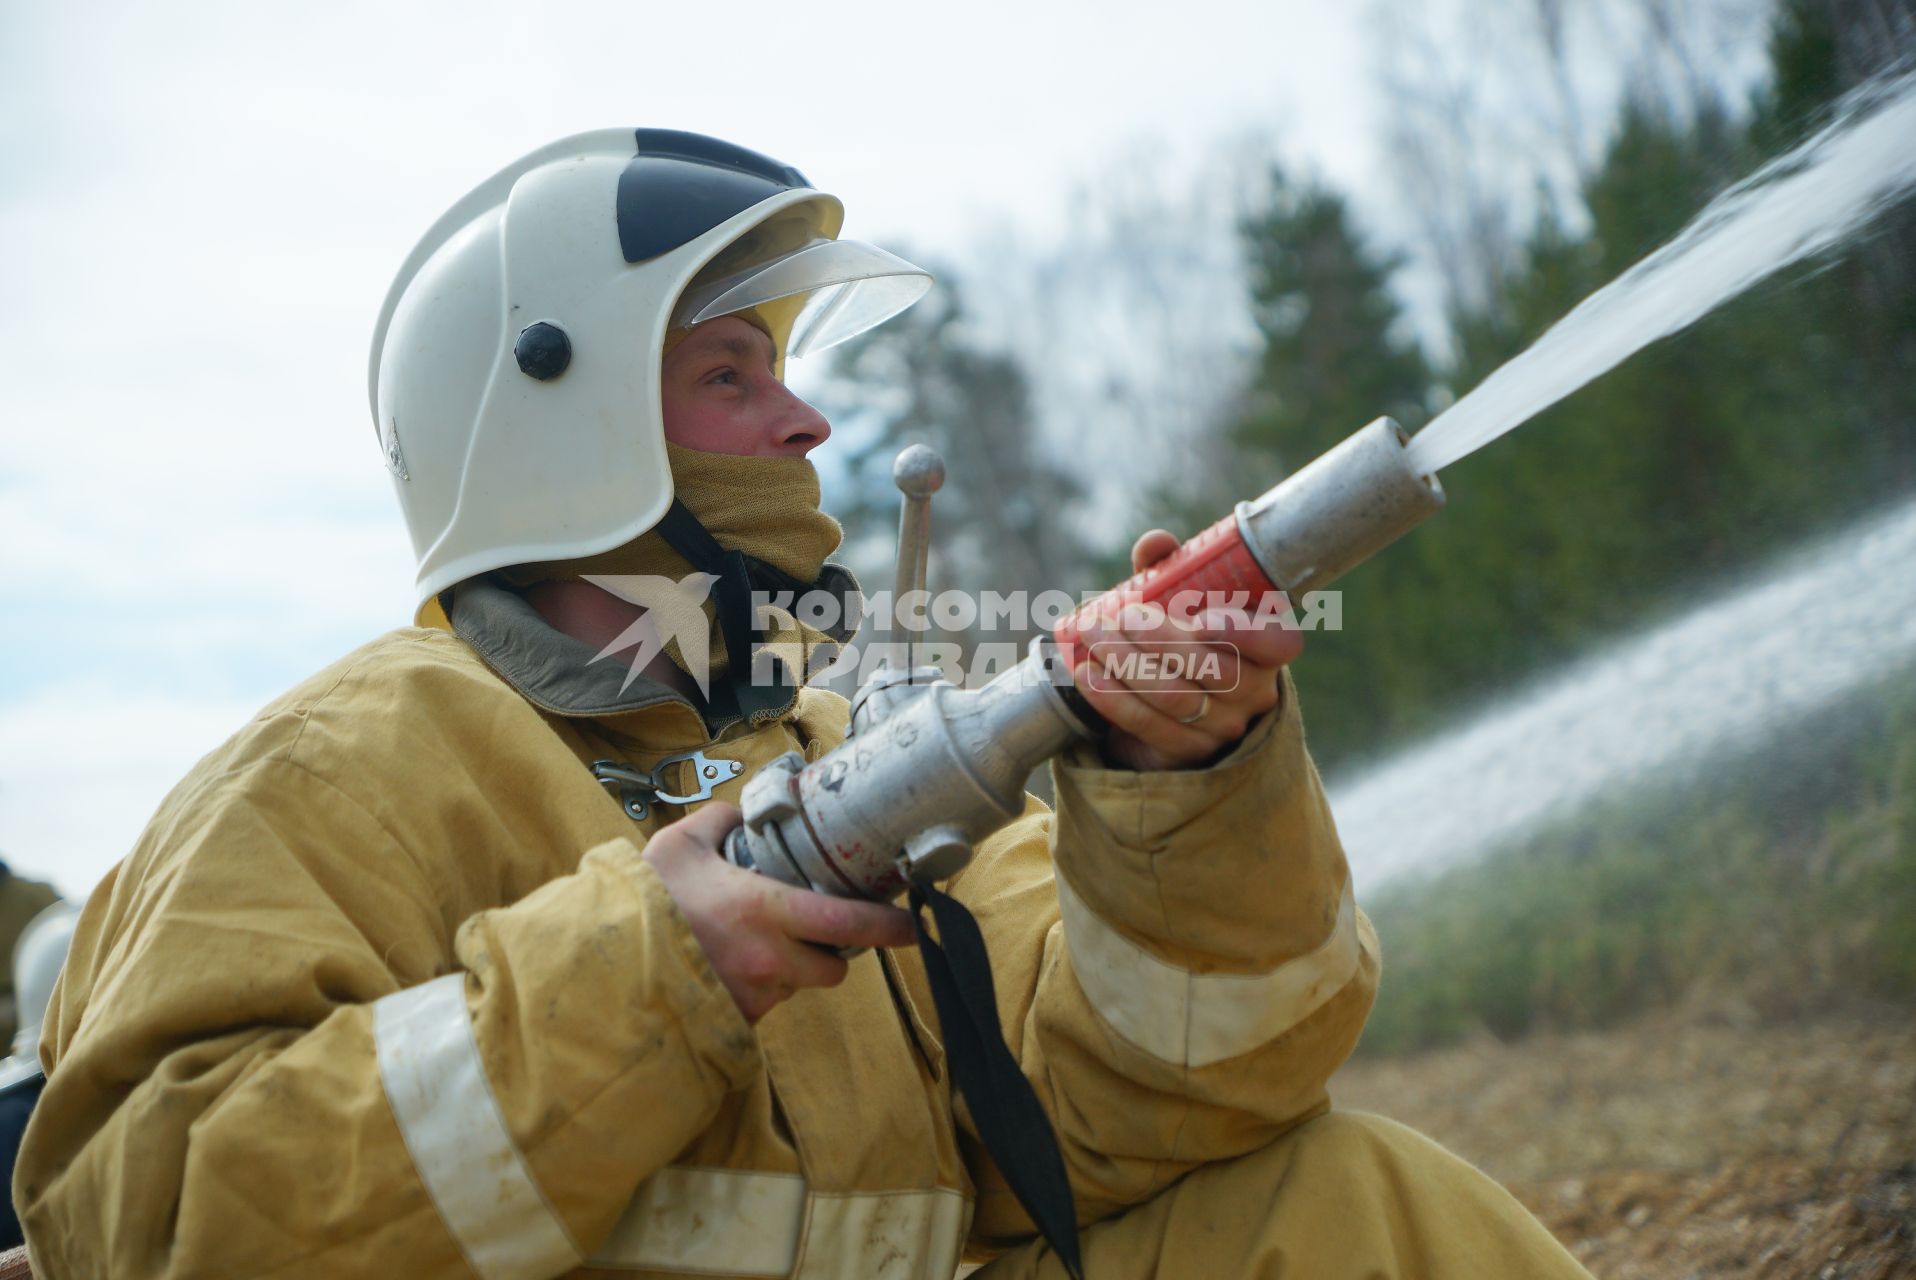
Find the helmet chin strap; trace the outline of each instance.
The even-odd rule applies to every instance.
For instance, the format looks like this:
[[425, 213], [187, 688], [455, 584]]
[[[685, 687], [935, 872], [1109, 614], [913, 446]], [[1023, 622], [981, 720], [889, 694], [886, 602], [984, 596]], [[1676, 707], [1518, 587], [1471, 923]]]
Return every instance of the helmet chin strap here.
[[683, 502], [676, 497], [654, 530], [696, 569], [716, 578], [713, 590], [721, 639], [727, 656], [724, 679], [712, 682], [709, 700], [712, 711], [726, 717], [748, 717], [761, 710], [776, 710], [784, 701], [777, 686], [757, 686], [752, 677], [754, 649], [764, 636], [754, 624], [751, 605], [752, 582], [750, 568], [744, 553], [723, 547]]

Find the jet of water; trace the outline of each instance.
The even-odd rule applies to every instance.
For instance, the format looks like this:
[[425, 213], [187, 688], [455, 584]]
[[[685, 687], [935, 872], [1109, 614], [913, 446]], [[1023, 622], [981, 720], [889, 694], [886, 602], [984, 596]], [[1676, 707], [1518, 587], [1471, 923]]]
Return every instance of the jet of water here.
[[1773, 576], [1589, 659], [1475, 719], [1349, 779], [1331, 779], [1328, 788], [1354, 872], [1372, 884], [1401, 874], [1434, 872], [1483, 855], [1620, 790], [1680, 786], [1735, 753], [1787, 733], [1812, 712], [1868, 690], [1916, 662], [1916, 501], [1793, 558]]
[[1412, 439], [1407, 460], [1421, 472], [1435, 472], [1498, 438], [1659, 338], [1675, 332], [1779, 269], [1835, 246], [1916, 186], [1916, 71], [1902, 70], [1878, 78], [1846, 97], [1832, 123], [1796, 149], [1772, 161], [1713, 201], [1673, 240], [1580, 304], [1523, 353], [1501, 367]]

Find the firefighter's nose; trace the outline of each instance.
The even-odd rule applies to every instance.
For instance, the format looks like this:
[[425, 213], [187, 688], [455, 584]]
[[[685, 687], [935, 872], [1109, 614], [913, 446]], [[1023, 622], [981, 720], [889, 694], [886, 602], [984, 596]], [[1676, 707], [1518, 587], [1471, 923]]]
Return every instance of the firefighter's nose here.
[[831, 428], [825, 416], [803, 399], [787, 389], [788, 405], [777, 426], [776, 442], [781, 452], [796, 454], [802, 456], [825, 441], [831, 433]]

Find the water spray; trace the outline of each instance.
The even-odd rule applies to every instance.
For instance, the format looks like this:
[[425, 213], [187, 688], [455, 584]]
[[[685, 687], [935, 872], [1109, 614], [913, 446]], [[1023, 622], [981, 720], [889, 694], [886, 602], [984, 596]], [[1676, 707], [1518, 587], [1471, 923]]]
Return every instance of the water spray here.
[[[935, 887], [967, 866], [978, 843], [1024, 812], [1024, 779], [1077, 741], [1095, 739], [1105, 727], [1073, 685], [1085, 622], [1132, 606], [1156, 606], [1179, 617], [1221, 594], [1236, 607], [1326, 586], [1440, 509], [1445, 496], [1433, 473], [1520, 423], [1654, 339], [1675, 330], [1782, 265], [1821, 249], [1916, 182], [1916, 76], [1893, 83], [1887, 108], [1854, 105], [1838, 123], [1715, 204], [1670, 246], [1606, 288], [1412, 442], [1395, 422], [1382, 417], [1145, 570], [1097, 598], [1036, 642], [1025, 660], [976, 691], [961, 689], [924, 669], [883, 669], [859, 691], [844, 743], [809, 764], [795, 751], [772, 761], [745, 784], [741, 823], [722, 845], [727, 860], [799, 888], [887, 902], [909, 892], [921, 957], [947, 1043], [950, 1073], [1015, 1194], [1074, 1277], [1081, 1275], [1072, 1194], [1047, 1115], [1002, 1037], [982, 933], [964, 905]], [[943, 476], [934, 456], [906, 451], [893, 474], [905, 496], [897, 575], [899, 594], [923, 589], [930, 495]], [[1845, 195], [1832, 204], [1828, 184], [1839, 179]], [[935, 940], [922, 919], [928, 907], [938, 928]]]
[[[1499, 437], [1650, 343], [1679, 329], [1788, 264], [1826, 251], [1916, 188], [1916, 71], [1884, 75], [1847, 97], [1830, 126], [1713, 201], [1675, 240], [1610, 283], [1411, 440], [1394, 421], [1382, 417], [1066, 620], [1019, 664], [976, 691], [961, 690], [927, 670], [882, 670], [857, 694], [846, 743], [811, 764], [790, 753], [756, 775], [743, 792], [744, 824], [725, 843], [728, 859], [794, 885], [843, 896], [892, 900], [913, 883], [946, 879], [968, 863], [976, 843], [1023, 811], [1023, 783], [1033, 769], [1104, 727], [1070, 682], [1080, 664], [1080, 623], [1115, 605], [1156, 605], [1177, 613], [1180, 595], [1253, 601], [1323, 588], [1441, 508], [1445, 497], [1434, 473]], [[901, 526], [898, 589], [923, 589], [929, 495], [943, 474], [935, 459], [907, 452], [894, 475], [908, 500]]]
[[1417, 466], [1437, 471], [1489, 444], [1648, 345], [1681, 329], [1785, 267], [1830, 251], [1916, 189], [1916, 69], [1889, 72], [1849, 93], [1824, 129], [1713, 199], [1676, 237], [1582, 302], [1522, 353], [1503, 365], [1418, 433], [1410, 451]]

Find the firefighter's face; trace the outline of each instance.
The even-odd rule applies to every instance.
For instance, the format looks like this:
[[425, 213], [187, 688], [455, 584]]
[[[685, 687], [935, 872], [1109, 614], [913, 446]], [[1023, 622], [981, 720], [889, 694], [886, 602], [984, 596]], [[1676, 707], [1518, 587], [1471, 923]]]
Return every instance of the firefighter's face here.
[[675, 444], [708, 452], [755, 456], [803, 456], [830, 436], [830, 427], [823, 416], [784, 385], [773, 373], [774, 347], [768, 334], [737, 316], [724, 316], [701, 324], [667, 354], [662, 365], [662, 403], [666, 438]]

